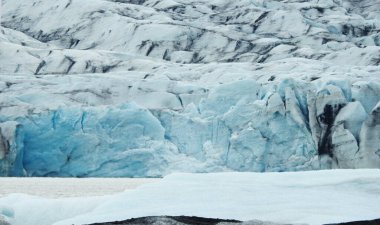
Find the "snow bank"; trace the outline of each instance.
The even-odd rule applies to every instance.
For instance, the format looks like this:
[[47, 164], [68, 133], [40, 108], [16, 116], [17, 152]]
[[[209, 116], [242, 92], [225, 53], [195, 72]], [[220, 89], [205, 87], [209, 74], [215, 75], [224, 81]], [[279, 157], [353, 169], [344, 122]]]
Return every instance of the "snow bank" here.
[[305, 223], [314, 225], [371, 219], [378, 218], [380, 209], [380, 170], [325, 170], [321, 171], [273, 173], [221, 173], [199, 174], [174, 174], [166, 177], [160, 181], [141, 186], [135, 190], [131, 190], [115, 195], [97, 198], [46, 199], [37, 197], [15, 194], [0, 199], [0, 211], [15, 225], [43, 225], [51, 224], [58, 225], [85, 224], [106, 221], [123, 220], [134, 217], [169, 215], [174, 216], [194, 216], [243, 220], [257, 219], [282, 223]]

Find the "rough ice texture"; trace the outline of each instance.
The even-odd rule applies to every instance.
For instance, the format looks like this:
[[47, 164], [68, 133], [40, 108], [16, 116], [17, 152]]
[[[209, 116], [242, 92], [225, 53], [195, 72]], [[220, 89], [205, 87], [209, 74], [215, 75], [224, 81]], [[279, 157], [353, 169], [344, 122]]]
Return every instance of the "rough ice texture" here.
[[358, 1], [257, 1], [185, 1], [181, 0], [147, 1], [64, 0], [52, 1], [29, 0], [3, 0], [0, 40], [0, 176], [106, 176], [157, 177], [174, 172], [256, 171], [290, 171], [326, 168], [345, 168], [380, 167], [379, 113], [380, 91], [380, 32], [379, 4], [372, 0]]

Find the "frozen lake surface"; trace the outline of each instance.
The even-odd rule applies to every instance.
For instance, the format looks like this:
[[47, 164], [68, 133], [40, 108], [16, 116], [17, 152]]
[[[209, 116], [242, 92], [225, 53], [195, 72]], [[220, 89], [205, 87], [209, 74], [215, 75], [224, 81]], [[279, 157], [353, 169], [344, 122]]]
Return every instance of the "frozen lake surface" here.
[[161, 179], [147, 178], [17, 178], [0, 178], [0, 197], [15, 193], [20, 193], [53, 198], [72, 197], [95, 196], [107, 195], [130, 189], [134, 189], [144, 184], [158, 181]]

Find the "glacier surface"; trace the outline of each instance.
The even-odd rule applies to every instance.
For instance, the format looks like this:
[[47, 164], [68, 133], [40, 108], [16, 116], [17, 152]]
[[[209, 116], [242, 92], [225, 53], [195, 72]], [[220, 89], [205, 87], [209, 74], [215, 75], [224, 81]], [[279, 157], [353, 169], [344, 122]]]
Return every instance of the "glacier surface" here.
[[0, 35], [0, 176], [67, 176], [158, 177], [174, 172], [265, 171], [292, 171], [334, 168], [380, 168], [380, 5], [374, 0], [357, 1], [343, 0], [230, 1], [135, 0], [63, 0], [53, 1], [31, 0], [3, 0]]

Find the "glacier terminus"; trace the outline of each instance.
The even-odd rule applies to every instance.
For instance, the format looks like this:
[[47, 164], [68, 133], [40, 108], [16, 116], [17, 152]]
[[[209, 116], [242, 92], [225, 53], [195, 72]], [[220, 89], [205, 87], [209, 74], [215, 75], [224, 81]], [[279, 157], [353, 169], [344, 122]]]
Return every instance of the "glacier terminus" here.
[[0, 176], [114, 177], [161, 177], [173, 172], [212, 172], [241, 171], [264, 172], [294, 171], [339, 168], [380, 168], [380, 4], [375, 0], [356, 1], [352, 0], [240, 0], [90, 0], [2, 0], [0, 37]]

